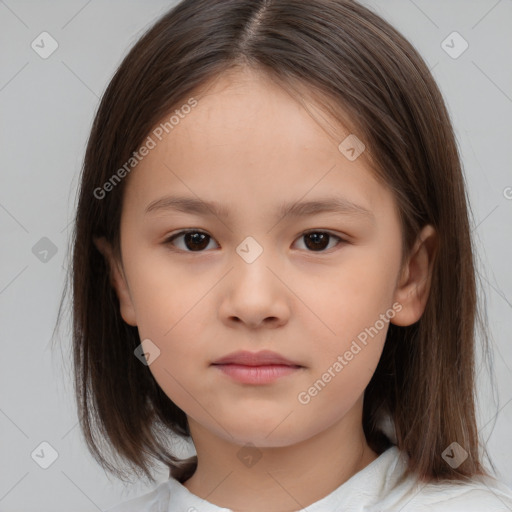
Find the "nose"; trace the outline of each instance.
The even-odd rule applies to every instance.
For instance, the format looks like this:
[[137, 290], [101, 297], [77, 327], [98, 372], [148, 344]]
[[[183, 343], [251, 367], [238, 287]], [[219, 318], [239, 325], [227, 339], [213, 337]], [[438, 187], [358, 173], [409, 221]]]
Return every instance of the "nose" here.
[[226, 277], [223, 284], [222, 293], [219, 309], [219, 315], [222, 321], [232, 327], [238, 325], [253, 329], [262, 327], [275, 328], [283, 326], [289, 321], [290, 311], [290, 292], [284, 283], [286, 279], [282, 276], [278, 277], [280, 272], [276, 264], [271, 262], [270, 251], [264, 251], [253, 263], [248, 263], [235, 254], [233, 260], [234, 268]]

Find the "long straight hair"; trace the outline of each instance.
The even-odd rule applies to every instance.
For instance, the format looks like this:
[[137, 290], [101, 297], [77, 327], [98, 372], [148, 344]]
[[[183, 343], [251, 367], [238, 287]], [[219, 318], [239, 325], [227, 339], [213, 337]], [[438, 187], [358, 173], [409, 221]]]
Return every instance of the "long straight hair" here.
[[[186, 415], [162, 391], [147, 368], [133, 354], [140, 341], [137, 329], [123, 322], [105, 260], [93, 244], [94, 236], [105, 236], [119, 256], [120, 220], [125, 179], [100, 198], [95, 194], [133, 154], [158, 122], [215, 78], [232, 69], [249, 67], [271, 78], [292, 94], [307, 91], [319, 107], [352, 131], [367, 147], [365, 154], [377, 178], [392, 190], [399, 210], [403, 236], [403, 259], [423, 226], [431, 223], [439, 236], [429, 299], [421, 319], [409, 327], [390, 325], [381, 360], [364, 394], [363, 425], [368, 444], [379, 454], [391, 444], [379, 426], [383, 417], [390, 416], [396, 431], [396, 445], [408, 455], [409, 471], [425, 482], [437, 479], [460, 480], [486, 473], [481, 464], [474, 403], [474, 335], [477, 307], [474, 262], [464, 179], [453, 130], [443, 98], [425, 62], [411, 44], [384, 19], [352, 0], [184, 0], [159, 19], [129, 51], [108, 85], [95, 116], [84, 159], [73, 237], [72, 284], [74, 384], [81, 428], [93, 457], [106, 469], [122, 479], [128, 475], [119, 463], [127, 464], [131, 471], [154, 481], [151, 471], [156, 460], [168, 465], [173, 475], [184, 475], [182, 462], [168, 445], [169, 432], [185, 437], [190, 436]], [[456, 469], [446, 463], [441, 454], [454, 441], [468, 453], [468, 458]]]

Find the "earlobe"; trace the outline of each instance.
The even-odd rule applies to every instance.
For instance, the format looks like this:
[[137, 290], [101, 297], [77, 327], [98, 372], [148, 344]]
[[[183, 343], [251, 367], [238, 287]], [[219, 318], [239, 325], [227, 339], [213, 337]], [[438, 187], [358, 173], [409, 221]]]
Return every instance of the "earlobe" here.
[[109, 272], [110, 282], [115, 291], [120, 303], [120, 312], [123, 319], [126, 323], [133, 326], [137, 326], [135, 312], [130, 293], [121, 264], [115, 256], [111, 244], [107, 241], [105, 237], [93, 237], [94, 244], [100, 253], [104, 256]]
[[390, 322], [396, 325], [403, 326], [411, 325], [420, 319], [424, 311], [429, 296], [434, 262], [437, 250], [437, 234], [432, 225], [426, 225], [420, 232], [401, 273], [399, 277], [395, 291], [394, 300], [402, 305], [402, 308]]

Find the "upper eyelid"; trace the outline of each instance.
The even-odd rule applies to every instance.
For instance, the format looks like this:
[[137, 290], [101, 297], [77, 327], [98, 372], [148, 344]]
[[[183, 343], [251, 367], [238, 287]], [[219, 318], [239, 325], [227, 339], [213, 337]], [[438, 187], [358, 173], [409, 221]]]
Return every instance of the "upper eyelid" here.
[[[167, 240], [184, 234], [191, 233], [200, 233], [205, 234], [209, 236], [213, 239], [215, 239], [211, 234], [204, 230], [199, 228], [196, 229], [192, 228], [188, 228], [171, 234], [166, 237]], [[348, 237], [337, 234], [331, 230], [327, 229], [315, 228], [311, 228], [301, 232], [298, 236], [302, 236], [311, 233], [326, 233], [331, 235], [343, 239]]]

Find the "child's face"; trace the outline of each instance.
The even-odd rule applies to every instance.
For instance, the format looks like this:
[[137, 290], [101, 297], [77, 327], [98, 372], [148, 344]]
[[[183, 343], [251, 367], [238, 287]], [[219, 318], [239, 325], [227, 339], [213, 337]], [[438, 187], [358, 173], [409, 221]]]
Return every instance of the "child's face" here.
[[[227, 440], [264, 446], [283, 446], [299, 442], [351, 418], [360, 425], [362, 395], [379, 361], [390, 318], [396, 323], [407, 309], [395, 303], [400, 297], [401, 225], [391, 192], [377, 183], [361, 156], [351, 162], [336, 147], [349, 133], [340, 129], [337, 143], [285, 91], [255, 75], [238, 75], [233, 82], [225, 75], [179, 122], [168, 136], [158, 142], [127, 179], [121, 223], [121, 244], [123, 272], [115, 279], [124, 320], [138, 327], [141, 340], [149, 338], [161, 351], [149, 368], [168, 397], [187, 413], [191, 422]], [[211, 363], [235, 351], [257, 352], [271, 350], [301, 366], [272, 381], [243, 383]], [[224, 216], [165, 209], [144, 210], [154, 201], [171, 195], [220, 204], [229, 214]], [[312, 213], [302, 216], [278, 214], [282, 205], [308, 201], [322, 201], [329, 197], [356, 204], [345, 211]], [[206, 233], [210, 238], [180, 236], [168, 243], [170, 236], [187, 229]], [[250, 372], [241, 368], [241, 375], [250, 380]], [[305, 230], [316, 232], [316, 236], [302, 236]]]

